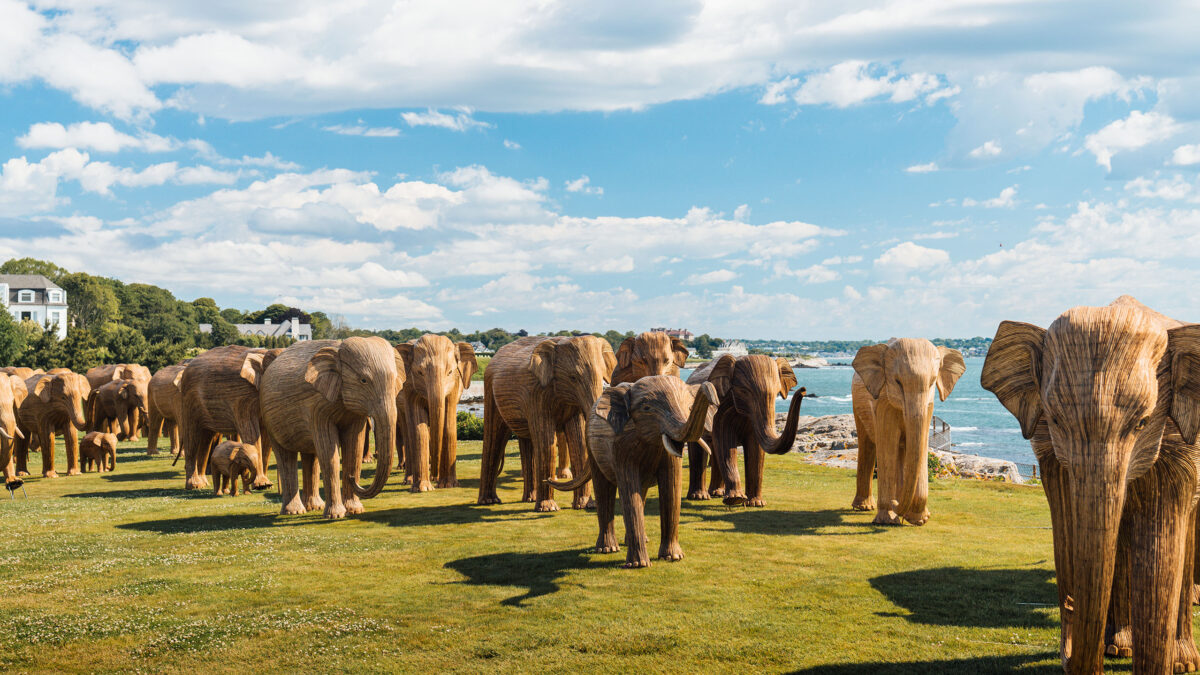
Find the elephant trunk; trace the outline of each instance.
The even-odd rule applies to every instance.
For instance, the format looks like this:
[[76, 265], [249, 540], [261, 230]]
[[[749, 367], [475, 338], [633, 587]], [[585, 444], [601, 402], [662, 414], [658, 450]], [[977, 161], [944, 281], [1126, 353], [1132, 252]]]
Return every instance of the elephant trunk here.
[[372, 422], [376, 451], [376, 470], [371, 485], [366, 488], [359, 486], [357, 471], [351, 483], [351, 487], [355, 495], [361, 499], [373, 498], [381, 492], [386, 484], [391, 472], [393, 459], [395, 451], [395, 434], [397, 413], [393, 396], [387, 402], [383, 413], [372, 417]]
[[75, 397], [68, 411], [69, 416], [73, 425], [80, 430], [86, 430], [88, 426], [88, 422], [84, 410], [84, 401], [82, 397]]
[[1105, 454], [1099, 470], [1078, 464], [1067, 472], [1072, 498], [1070, 505], [1073, 526], [1069, 536], [1073, 572], [1069, 594], [1074, 605], [1064, 613], [1068, 616], [1063, 629], [1063, 657], [1066, 673], [1094, 673], [1102, 670], [1106, 618], [1113, 580], [1118, 532], [1126, 494], [1125, 477], [1127, 462], [1112, 461], [1113, 455]]
[[766, 416], [768, 418], [765, 424], [757, 425], [755, 429], [756, 439], [760, 447], [768, 454], [776, 455], [788, 453], [794, 444], [798, 427], [799, 414], [806, 389], [802, 387], [794, 394], [790, 404], [784, 428], [780, 434], [774, 434], [774, 410], [769, 410]]
[[672, 434], [672, 439], [681, 443], [698, 441], [708, 430], [710, 414], [719, 404], [719, 397], [714, 386], [710, 383], [704, 382], [698, 390], [686, 423]]
[[933, 405], [931, 401], [920, 399], [912, 405], [906, 405], [904, 411], [905, 455], [901, 467], [900, 493], [898, 497], [898, 513], [902, 515], [911, 514], [917, 516], [924, 512], [928, 498], [928, 441]]
[[441, 479], [445, 477], [449, 468], [443, 465], [444, 454], [442, 446], [445, 442], [447, 405], [446, 396], [443, 392], [431, 392], [428, 401], [428, 411], [429, 455], [430, 479]]

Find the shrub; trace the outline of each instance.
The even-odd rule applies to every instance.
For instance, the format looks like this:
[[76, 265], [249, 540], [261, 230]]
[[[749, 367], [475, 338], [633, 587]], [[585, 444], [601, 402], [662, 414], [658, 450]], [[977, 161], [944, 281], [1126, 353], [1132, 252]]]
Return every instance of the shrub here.
[[457, 438], [460, 440], [483, 440], [483, 420], [469, 412], [459, 411], [457, 414]]

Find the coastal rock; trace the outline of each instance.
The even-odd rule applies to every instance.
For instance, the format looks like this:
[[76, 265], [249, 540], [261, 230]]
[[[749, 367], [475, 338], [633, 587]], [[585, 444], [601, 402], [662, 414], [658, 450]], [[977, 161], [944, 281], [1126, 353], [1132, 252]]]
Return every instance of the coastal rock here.
[[483, 381], [476, 380], [471, 382], [469, 387], [464, 389], [460, 398], [460, 403], [482, 402], [484, 397], [484, 385]]
[[825, 358], [821, 357], [796, 357], [791, 363], [792, 368], [817, 368], [828, 367], [830, 364]]
[[1020, 484], [1024, 482], [1015, 463], [1005, 460], [983, 457], [977, 455], [953, 453], [940, 451], [930, 451], [944, 465], [949, 467], [952, 473], [966, 477], [984, 479], [1001, 479], [1007, 482]]
[[[822, 449], [844, 450], [858, 448], [856, 428], [852, 414], [817, 416], [800, 416], [797, 434], [797, 441], [793, 449], [810, 452]], [[776, 420], [777, 430], [781, 430], [787, 415], [777, 413]]]

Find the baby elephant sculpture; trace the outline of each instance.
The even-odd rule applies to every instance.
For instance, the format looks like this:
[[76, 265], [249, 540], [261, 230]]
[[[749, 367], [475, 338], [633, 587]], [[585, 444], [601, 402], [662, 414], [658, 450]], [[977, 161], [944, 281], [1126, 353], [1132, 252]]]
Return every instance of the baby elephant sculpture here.
[[98, 472], [111, 471], [115, 469], [117, 443], [118, 439], [114, 433], [90, 432], [81, 440], [79, 449], [82, 468], [83, 472], [88, 472], [93, 464]]
[[946, 347], [938, 347], [926, 339], [902, 338], [860, 348], [853, 362], [852, 402], [859, 445], [856, 494], [851, 507], [868, 512], [876, 506], [871, 496], [872, 474], [877, 465], [879, 500], [875, 524], [901, 524], [901, 518], [914, 525], [923, 525], [928, 519], [928, 439], [934, 404], [932, 391], [935, 384], [941, 401], [947, 398], [966, 368], [961, 353]]
[[657, 375], [605, 389], [590, 412], [587, 427], [587, 439], [590, 459], [581, 476], [570, 482], [547, 481], [558, 490], [574, 490], [591, 478], [594, 487], [599, 528], [596, 550], [599, 554], [619, 551], [614, 528], [614, 501], [619, 488], [622, 502], [628, 552], [624, 568], [649, 567], [644, 518], [645, 495], [651, 483], [658, 482], [661, 529], [659, 558], [676, 562], [684, 557], [678, 538], [683, 448], [690, 442], [704, 443], [701, 439], [710, 413], [719, 402], [715, 388], [709, 383], [687, 385], [674, 376]]
[[[252, 485], [256, 482], [260, 460], [258, 449], [255, 445], [232, 441], [225, 441], [211, 451], [209, 463], [215, 495], [229, 494], [234, 497], [238, 494], [237, 483], [238, 477], [242, 479], [242, 494], [250, 494]], [[266, 487], [270, 487], [269, 482]]]

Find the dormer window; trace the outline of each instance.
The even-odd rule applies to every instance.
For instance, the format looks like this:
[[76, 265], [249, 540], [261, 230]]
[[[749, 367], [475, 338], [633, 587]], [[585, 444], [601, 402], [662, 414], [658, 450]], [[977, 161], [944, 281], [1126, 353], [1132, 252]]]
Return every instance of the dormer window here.
[[33, 290], [19, 290], [18, 293], [18, 303], [33, 303], [35, 300], [35, 294]]
[[48, 293], [48, 301], [52, 303], [58, 303], [62, 302], [62, 291], [56, 290], [50, 290]]

